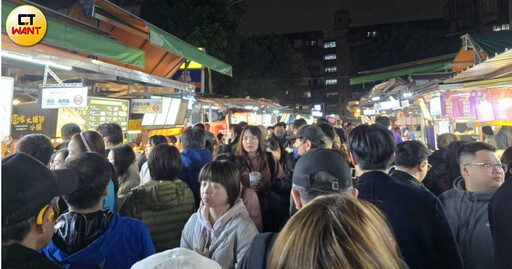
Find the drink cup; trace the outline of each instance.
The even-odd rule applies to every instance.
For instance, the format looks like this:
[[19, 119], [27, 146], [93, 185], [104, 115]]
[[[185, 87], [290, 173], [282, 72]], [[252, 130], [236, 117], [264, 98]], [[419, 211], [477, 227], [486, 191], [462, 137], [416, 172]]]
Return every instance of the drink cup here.
[[254, 171], [252, 172], [250, 172], [249, 175], [250, 185], [252, 189], [261, 179], [262, 176], [260, 172]]

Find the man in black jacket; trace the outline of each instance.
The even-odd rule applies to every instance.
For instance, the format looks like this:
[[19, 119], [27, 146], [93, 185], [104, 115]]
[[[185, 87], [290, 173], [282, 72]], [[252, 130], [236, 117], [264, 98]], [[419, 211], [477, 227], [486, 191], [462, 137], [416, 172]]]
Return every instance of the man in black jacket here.
[[402, 184], [385, 173], [393, 160], [396, 146], [394, 137], [386, 128], [377, 124], [373, 125], [361, 125], [353, 129], [348, 136], [348, 146], [352, 161], [360, 178], [357, 187], [360, 199], [366, 200], [372, 203], [384, 212], [394, 232], [401, 254], [410, 268], [462, 268], [462, 263], [455, 239], [446, 217], [444, 210], [439, 200], [432, 194], [424, 190]]
[[[296, 169], [293, 176], [293, 183], [292, 196], [298, 210], [304, 205], [308, 203], [316, 197], [320, 195], [325, 195], [335, 193], [351, 196], [357, 198], [357, 191], [353, 186], [349, 168], [347, 163], [337, 151], [323, 148], [314, 148], [298, 160]], [[250, 248], [241, 264], [240, 268], [247, 269], [264, 269], [268, 260], [271, 249], [279, 233], [264, 233], [258, 235], [254, 238]]]
[[512, 213], [512, 179], [508, 179], [496, 192], [489, 203], [489, 217], [492, 235], [494, 240], [494, 251], [497, 269], [505, 269], [512, 268]]
[[71, 193], [78, 187], [78, 179], [75, 173], [69, 169], [50, 170], [44, 164], [24, 153], [18, 153], [2, 159], [2, 268], [62, 268], [37, 252], [50, 243], [54, 231], [55, 219], [58, 214], [58, 196]]
[[422, 182], [431, 166], [428, 162], [428, 150], [426, 146], [420, 142], [416, 141], [406, 141], [397, 145], [395, 161], [396, 168], [390, 175], [390, 176], [407, 185], [423, 189], [428, 191], [428, 189], [424, 186]]

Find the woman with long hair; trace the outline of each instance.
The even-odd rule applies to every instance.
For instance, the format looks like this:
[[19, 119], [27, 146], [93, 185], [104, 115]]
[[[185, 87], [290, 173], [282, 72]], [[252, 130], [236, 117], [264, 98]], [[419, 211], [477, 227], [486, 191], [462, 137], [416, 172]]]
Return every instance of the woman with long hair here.
[[[255, 126], [248, 126], [242, 131], [241, 138], [241, 143], [239, 143], [236, 150], [236, 154], [240, 161], [241, 167], [242, 184], [247, 187], [253, 187], [260, 197], [267, 192], [271, 182], [273, 180], [281, 178], [283, 175], [282, 169], [279, 161], [274, 159], [271, 154], [266, 154], [266, 149], [265, 140], [259, 127]], [[260, 176], [260, 180], [251, 186], [249, 175], [252, 172], [258, 172]]]
[[[73, 135], [73, 136], [68, 145], [68, 151], [69, 153], [67, 159], [72, 158], [82, 153], [89, 152], [94, 152], [98, 153], [106, 158], [106, 154], [104, 141], [101, 135], [94, 131], [87, 131]], [[117, 194], [119, 186], [117, 175], [115, 169], [111, 164], [112, 178], [108, 186], [108, 193], [103, 202], [103, 206], [105, 210], [109, 210], [117, 213]]]
[[125, 197], [130, 191], [133, 188], [139, 186], [140, 182], [140, 178], [139, 173], [137, 166], [135, 162], [135, 154], [132, 148], [127, 144], [111, 148], [107, 156], [109, 161], [114, 167], [118, 176], [119, 185], [118, 198], [118, 210], [122, 205], [124, 203]]
[[268, 231], [272, 230], [276, 221], [272, 216], [271, 209], [269, 205], [270, 187], [272, 182], [279, 180], [283, 177], [283, 170], [279, 161], [274, 158], [270, 152], [266, 152], [266, 148], [264, 136], [259, 127], [255, 126], [248, 126], [242, 130], [241, 140], [237, 147], [236, 154], [239, 159], [241, 180], [242, 184], [246, 187], [251, 188], [257, 193], [260, 206], [263, 223], [263, 231]]
[[365, 201], [359, 200], [334, 194], [336, 195], [319, 196], [296, 213], [287, 223], [277, 238], [271, 251], [267, 268], [274, 269], [292, 268], [322, 269], [330, 268], [335, 269], [356, 268], [365, 269], [369, 268], [392, 269], [407, 268], [399, 257], [397, 244], [383, 215], [376, 207]]

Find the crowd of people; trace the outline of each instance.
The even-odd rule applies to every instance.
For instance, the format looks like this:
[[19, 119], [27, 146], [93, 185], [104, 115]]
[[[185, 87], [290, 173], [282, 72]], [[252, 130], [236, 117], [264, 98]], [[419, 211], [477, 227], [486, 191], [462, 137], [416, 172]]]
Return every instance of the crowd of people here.
[[121, 126], [112, 123], [102, 124], [95, 130], [82, 130], [75, 124], [65, 124], [61, 130], [63, 142], [55, 147], [47, 136], [41, 134], [27, 135], [18, 142], [14, 154], [2, 159], [2, 268], [173, 268], [177, 263], [186, 268], [319, 268], [512, 268], [512, 127], [503, 126], [497, 135], [484, 127], [484, 142], [461, 142], [456, 134], [442, 134], [437, 137], [437, 149], [433, 152], [408, 129], [392, 128], [389, 117], [379, 116], [373, 125], [349, 123], [342, 125], [322, 118], [312, 125], [298, 118], [289, 126], [281, 122], [269, 127], [250, 125], [245, 122], [230, 125], [228, 136], [210, 133], [210, 125], [199, 123], [185, 129], [178, 138], [156, 135], [148, 138], [142, 154], [138, 143], [124, 144]]

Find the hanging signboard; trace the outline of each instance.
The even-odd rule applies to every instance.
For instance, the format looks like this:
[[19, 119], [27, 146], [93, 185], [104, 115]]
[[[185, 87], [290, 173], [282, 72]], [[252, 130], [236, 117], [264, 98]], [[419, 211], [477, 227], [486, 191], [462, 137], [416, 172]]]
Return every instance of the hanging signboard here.
[[2, 98], [0, 98], [0, 139], [4, 140], [3, 139], [11, 134], [10, 131], [11, 127], [10, 123], [12, 108], [13, 95], [14, 87], [14, 79], [10, 77], [2, 77], [1, 80]]
[[166, 126], [181, 125], [184, 123], [186, 112], [188, 105], [188, 100], [178, 98], [154, 97], [162, 101], [161, 112], [159, 113], [145, 113], [142, 120], [141, 125], [144, 126]]
[[89, 97], [88, 99], [87, 106], [83, 108], [60, 108], [58, 111], [57, 132], [57, 136], [60, 136], [60, 129], [64, 124], [71, 123], [75, 123], [79, 125], [82, 130], [95, 130], [101, 123], [115, 123], [119, 124], [124, 132], [128, 132], [129, 104], [129, 100], [94, 97]]
[[437, 96], [430, 99], [430, 112], [431, 116], [437, 116], [442, 114], [441, 103], [441, 97]]
[[19, 139], [24, 136], [30, 134], [42, 133], [50, 137], [55, 137], [58, 110], [42, 110], [37, 102], [33, 102], [23, 103], [13, 106], [11, 120], [11, 134], [14, 139]]
[[377, 115], [377, 111], [374, 109], [363, 109], [363, 115], [370, 116], [372, 116]]
[[85, 107], [87, 106], [88, 88], [86, 87], [75, 87], [71, 88], [42, 88], [40, 91], [40, 104], [42, 109], [74, 108]]
[[130, 108], [131, 113], [135, 114], [156, 113], [161, 113], [162, 111], [162, 101], [164, 100], [158, 99], [132, 99], [131, 102], [131, 110]]
[[396, 109], [400, 108], [400, 101], [398, 100], [391, 100], [389, 101], [381, 102], [377, 104], [376, 105], [376, 109], [379, 110], [383, 110]]

